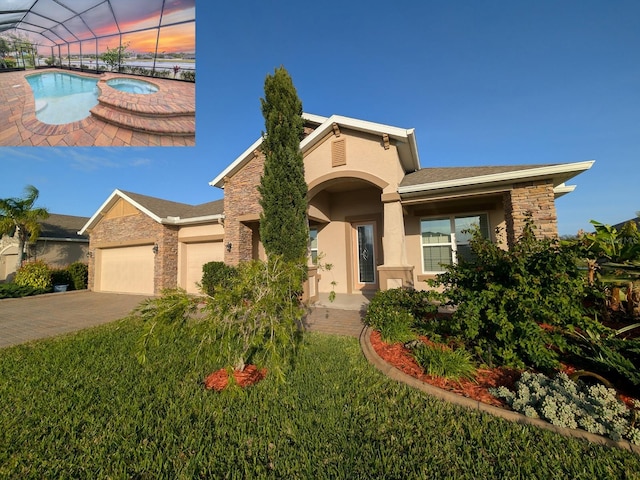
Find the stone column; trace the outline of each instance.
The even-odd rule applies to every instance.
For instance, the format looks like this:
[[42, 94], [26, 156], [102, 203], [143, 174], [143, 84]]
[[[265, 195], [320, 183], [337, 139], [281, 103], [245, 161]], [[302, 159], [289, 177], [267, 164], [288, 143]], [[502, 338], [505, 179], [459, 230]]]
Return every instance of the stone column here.
[[527, 215], [531, 213], [531, 218], [536, 228], [535, 233], [537, 238], [549, 238], [557, 236], [557, 218], [555, 206], [555, 198], [553, 190], [553, 183], [549, 180], [515, 184], [510, 192], [505, 193], [503, 198], [507, 232], [507, 240], [509, 247], [513, 246], [522, 233]]

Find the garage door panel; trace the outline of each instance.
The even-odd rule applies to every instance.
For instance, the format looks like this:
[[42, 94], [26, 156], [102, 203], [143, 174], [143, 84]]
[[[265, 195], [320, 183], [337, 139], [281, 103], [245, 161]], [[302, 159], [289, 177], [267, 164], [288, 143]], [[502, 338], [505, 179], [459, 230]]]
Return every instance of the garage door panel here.
[[100, 267], [100, 291], [124, 293], [149, 294], [154, 294], [154, 255], [151, 245], [138, 246], [106, 249], [101, 250]]
[[204, 264], [214, 261], [224, 261], [223, 241], [217, 241], [215, 242], [193, 243], [185, 244], [185, 254], [186, 258], [183, 263], [186, 271], [184, 288], [190, 293], [199, 293], [199, 289], [195, 283], [201, 283], [202, 277], [202, 268]]

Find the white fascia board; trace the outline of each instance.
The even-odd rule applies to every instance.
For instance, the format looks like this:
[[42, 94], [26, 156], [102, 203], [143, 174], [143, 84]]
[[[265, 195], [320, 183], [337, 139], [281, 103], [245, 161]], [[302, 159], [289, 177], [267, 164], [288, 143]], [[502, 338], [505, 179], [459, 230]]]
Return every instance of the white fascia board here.
[[[208, 182], [210, 186], [214, 186], [220, 188], [224, 187], [223, 179], [237, 169], [243, 166], [248, 161], [249, 157], [263, 142], [263, 137], [261, 136], [248, 148], [242, 153], [226, 168], [216, 177], [212, 181]], [[305, 120], [322, 125], [323, 123], [327, 121], [327, 117], [307, 113], [303, 113], [301, 117]]]
[[116, 189], [107, 199], [100, 207], [96, 212], [83, 227], [78, 233], [80, 235], [84, 235], [85, 231], [96, 223], [98, 218], [102, 212], [105, 208], [113, 203], [115, 197], [119, 197], [124, 199], [146, 214], [157, 222], [161, 223], [161, 218], [138, 203], [133, 200], [121, 191]]
[[184, 225], [198, 223], [205, 223], [216, 222], [225, 218], [224, 214], [218, 214], [214, 215], [187, 218], [173, 217], [169, 217], [162, 219], [160, 223], [164, 224], [173, 225]]
[[331, 130], [334, 123], [344, 127], [376, 135], [381, 135], [385, 133], [395, 140], [399, 140], [404, 143], [408, 143], [413, 159], [412, 165], [407, 170], [414, 171], [420, 168], [418, 152], [414, 129], [405, 129], [388, 125], [372, 122], [336, 115], [332, 115], [313, 132], [301, 142], [300, 147], [303, 152], [325, 136], [326, 133]]
[[47, 242], [51, 241], [60, 242], [64, 242], [85, 243], [89, 243], [89, 239], [83, 238], [77, 239], [73, 238], [69, 238], [47, 237], [40, 237], [36, 240], [38, 241], [42, 241]]
[[220, 188], [224, 188], [224, 178], [237, 169], [244, 165], [248, 160], [251, 154], [260, 146], [263, 141], [263, 137], [261, 137], [257, 140], [239, 156], [225, 169], [216, 177], [211, 181], [209, 183], [210, 186], [214, 186]]
[[595, 161], [591, 161], [579, 162], [534, 168], [494, 174], [443, 181], [403, 187], [398, 187], [398, 193], [403, 194], [416, 193], [427, 191], [492, 183], [501, 183], [526, 179], [534, 177], [547, 177], [560, 174], [574, 173], [576, 175], [591, 168]]
[[570, 193], [574, 191], [576, 187], [576, 185], [567, 185], [564, 183], [563, 183], [555, 187], [554, 188], [554, 194], [555, 198], [558, 198], [566, 194]]

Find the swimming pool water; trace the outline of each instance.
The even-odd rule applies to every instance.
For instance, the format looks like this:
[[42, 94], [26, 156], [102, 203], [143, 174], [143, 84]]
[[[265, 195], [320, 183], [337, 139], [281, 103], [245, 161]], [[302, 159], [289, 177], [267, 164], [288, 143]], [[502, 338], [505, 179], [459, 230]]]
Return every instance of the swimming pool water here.
[[41, 74], [30, 75], [26, 78], [34, 94], [36, 106], [36, 118], [43, 123], [58, 125], [81, 120], [90, 115], [90, 109], [97, 105], [99, 91], [97, 87], [98, 80], [60, 72], [49, 72]]
[[138, 94], [149, 94], [157, 92], [158, 88], [154, 85], [146, 81], [134, 79], [115, 78], [106, 81], [106, 83], [113, 88], [124, 92]]

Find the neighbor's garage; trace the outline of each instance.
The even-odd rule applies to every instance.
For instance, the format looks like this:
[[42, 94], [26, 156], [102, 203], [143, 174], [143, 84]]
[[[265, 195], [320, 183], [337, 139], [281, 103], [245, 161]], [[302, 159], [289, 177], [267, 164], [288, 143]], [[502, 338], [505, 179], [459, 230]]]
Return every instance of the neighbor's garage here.
[[154, 259], [153, 244], [146, 245], [97, 249], [96, 254], [96, 291], [122, 293], [145, 294], [154, 294]]
[[190, 293], [200, 293], [196, 283], [201, 283], [203, 273], [202, 268], [204, 264], [213, 261], [224, 261], [224, 250], [222, 241], [216, 241], [212, 242], [182, 243], [181, 248], [181, 259], [180, 263], [181, 269], [180, 275], [181, 281], [181, 286]]

